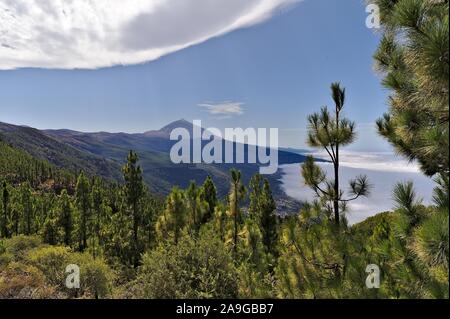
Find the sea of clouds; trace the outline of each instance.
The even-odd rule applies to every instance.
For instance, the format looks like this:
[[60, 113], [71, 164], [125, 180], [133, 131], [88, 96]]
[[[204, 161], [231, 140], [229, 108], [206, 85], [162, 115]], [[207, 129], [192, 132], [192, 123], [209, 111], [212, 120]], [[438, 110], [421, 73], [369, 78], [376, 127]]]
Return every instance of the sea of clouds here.
[[[391, 210], [396, 206], [392, 198], [392, 191], [396, 183], [410, 181], [414, 183], [415, 189], [426, 204], [431, 202], [433, 189], [435, 185], [433, 180], [423, 175], [420, 171], [417, 163], [410, 163], [399, 156], [389, 152], [369, 153], [345, 151], [341, 157], [341, 166], [340, 171], [342, 187], [346, 192], [348, 189], [348, 180], [362, 174], [367, 175], [372, 188], [371, 193], [369, 197], [356, 200], [349, 205], [349, 212], [346, 214], [350, 224], [354, 224], [378, 213]], [[305, 186], [301, 176], [300, 168], [300, 164], [290, 164], [281, 166], [282, 174], [282, 186], [287, 195], [302, 201], [310, 201], [314, 199], [314, 194], [309, 188]], [[327, 173], [331, 177], [333, 173], [333, 168], [331, 163], [318, 163]], [[325, 154], [321, 153], [312, 154], [317, 157], [326, 158]]]

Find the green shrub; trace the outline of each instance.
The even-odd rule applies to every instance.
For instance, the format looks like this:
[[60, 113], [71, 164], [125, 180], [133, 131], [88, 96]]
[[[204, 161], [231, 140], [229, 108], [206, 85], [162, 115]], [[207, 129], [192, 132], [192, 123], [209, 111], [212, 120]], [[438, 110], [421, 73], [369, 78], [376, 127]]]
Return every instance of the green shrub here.
[[14, 256], [14, 260], [21, 260], [26, 257], [28, 251], [42, 245], [42, 242], [40, 238], [36, 236], [29, 236], [19, 235], [21, 236], [16, 236], [6, 240], [5, 241], [6, 252]]
[[49, 246], [44, 247], [40, 247], [30, 251], [27, 256], [27, 260], [34, 266], [41, 270], [45, 276], [46, 282], [52, 285], [63, 288], [64, 286], [66, 276], [65, 271], [66, 266], [70, 263], [68, 261], [70, 254], [70, 249], [65, 247]]
[[163, 245], [143, 256], [143, 263], [139, 270], [137, 282], [136, 296], [141, 298], [170, 299], [186, 298], [191, 299], [216, 298], [232, 298], [237, 296], [237, 274], [230, 256], [223, 243], [212, 234], [204, 234], [196, 240], [188, 236], [182, 237], [178, 244], [169, 244]]
[[55, 288], [48, 285], [46, 285], [43, 273], [37, 268], [33, 266], [15, 262], [11, 262], [6, 268], [0, 271], [0, 299], [38, 299], [59, 298], [55, 293]]
[[0, 269], [4, 268], [5, 267], [11, 262], [15, 259], [14, 258], [12, 254], [7, 253], [4, 253], [0, 254]]
[[6, 246], [4, 241], [2, 240], [0, 240], [0, 269], [7, 265], [7, 264], [13, 260], [13, 256], [9, 253], [6, 252]]
[[98, 258], [94, 259], [93, 256], [87, 253], [76, 253], [71, 255], [69, 259], [70, 263], [79, 266], [80, 270], [80, 291], [79, 289], [80, 296], [87, 298], [105, 298], [111, 295], [112, 291], [112, 286], [114, 275], [110, 268], [102, 258]]

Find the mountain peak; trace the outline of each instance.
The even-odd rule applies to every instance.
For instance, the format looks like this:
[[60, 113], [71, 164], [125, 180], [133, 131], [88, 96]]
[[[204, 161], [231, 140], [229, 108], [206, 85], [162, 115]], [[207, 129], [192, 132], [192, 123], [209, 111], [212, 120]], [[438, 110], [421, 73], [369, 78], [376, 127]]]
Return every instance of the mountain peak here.
[[193, 124], [190, 122], [184, 119], [181, 119], [170, 123], [159, 130], [161, 132], [170, 133], [173, 129], [180, 128], [184, 128], [190, 130], [188, 131], [192, 131]]
[[[168, 138], [173, 130], [177, 128], [183, 128], [187, 130], [188, 130], [191, 135], [193, 134], [193, 123], [188, 121], [184, 119], [181, 119], [170, 123], [163, 127], [159, 130], [155, 130], [149, 131], [144, 133], [145, 136], [152, 137], [159, 137]], [[203, 132], [203, 127], [202, 130]]]

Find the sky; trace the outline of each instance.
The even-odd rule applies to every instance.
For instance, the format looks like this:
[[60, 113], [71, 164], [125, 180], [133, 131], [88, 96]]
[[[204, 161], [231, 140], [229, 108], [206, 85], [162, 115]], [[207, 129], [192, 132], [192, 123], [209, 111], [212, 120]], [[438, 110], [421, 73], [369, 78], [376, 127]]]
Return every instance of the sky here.
[[0, 121], [46, 129], [64, 128], [82, 131], [141, 132], [159, 128], [178, 119], [201, 120], [204, 127], [279, 128], [280, 146], [305, 148], [306, 117], [324, 105], [332, 106], [329, 87], [332, 82], [340, 81], [347, 91], [346, 115], [357, 123], [359, 139], [351, 149], [363, 151], [386, 151], [390, 149], [386, 142], [375, 134], [374, 121], [386, 111], [387, 92], [380, 85], [380, 76], [374, 72], [372, 56], [379, 41], [379, 34], [365, 25], [367, 15], [364, 0], [154, 0], [88, 1], [0, 0]]

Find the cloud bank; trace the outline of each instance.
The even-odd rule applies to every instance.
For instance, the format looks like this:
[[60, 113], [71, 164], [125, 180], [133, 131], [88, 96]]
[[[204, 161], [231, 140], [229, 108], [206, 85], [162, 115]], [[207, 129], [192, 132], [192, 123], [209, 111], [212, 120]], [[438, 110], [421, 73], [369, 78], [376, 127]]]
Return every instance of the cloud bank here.
[[[393, 199], [392, 192], [396, 183], [401, 182], [412, 181], [416, 192], [422, 195], [425, 204], [431, 204], [433, 191], [435, 184], [432, 179], [423, 175], [419, 169], [417, 163], [410, 163], [398, 156], [392, 153], [374, 153], [356, 152], [344, 150], [342, 154], [342, 160], [340, 170], [341, 187], [346, 192], [349, 190], [348, 181], [361, 174], [367, 175], [369, 182], [372, 187], [369, 197], [356, 200], [349, 203], [349, 212], [346, 214], [350, 224], [354, 224], [360, 222], [369, 217], [384, 211], [391, 211], [396, 205]], [[282, 176], [281, 180], [283, 189], [287, 195], [301, 201], [312, 201], [317, 198], [314, 193], [306, 186], [300, 172], [300, 164], [289, 164], [281, 166], [282, 172]], [[333, 175], [333, 166], [329, 163], [319, 163], [318, 165], [323, 168], [330, 179]], [[326, 158], [323, 153], [314, 153], [315, 156]]]
[[301, 0], [111, 0], [0, 0], [0, 70], [28, 67], [67, 69], [78, 68], [91, 69], [116, 65], [136, 64], [154, 60], [165, 55], [237, 29], [254, 25], [268, 19], [280, 10]]

